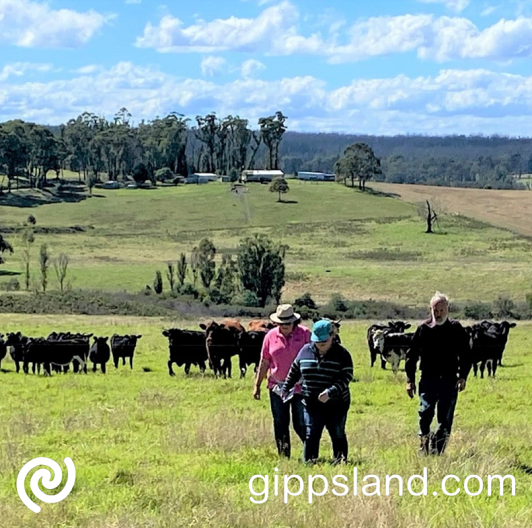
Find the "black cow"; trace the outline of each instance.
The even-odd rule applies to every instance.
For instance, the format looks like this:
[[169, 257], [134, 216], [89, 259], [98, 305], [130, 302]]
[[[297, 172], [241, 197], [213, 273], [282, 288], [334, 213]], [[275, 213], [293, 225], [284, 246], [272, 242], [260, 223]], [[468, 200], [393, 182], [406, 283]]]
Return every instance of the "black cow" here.
[[376, 330], [373, 336], [374, 349], [382, 356], [380, 357], [391, 364], [394, 375], [397, 375], [399, 367], [400, 361], [406, 359], [406, 352], [410, 349], [414, 333], [398, 333], [390, 332], [385, 329]]
[[497, 367], [502, 364], [502, 358], [508, 338], [510, 329], [515, 327], [517, 323], [509, 323], [507, 320], [500, 323], [494, 323], [490, 321], [485, 321], [466, 328], [470, 338], [471, 353], [474, 376], [476, 376], [480, 365], [481, 378], [484, 378], [484, 372], [487, 366], [488, 376], [495, 377], [496, 373]]
[[[370, 366], [373, 367], [377, 358], [377, 356], [380, 352], [375, 348], [374, 341], [374, 337], [375, 333], [382, 330], [388, 333], [403, 333], [412, 326], [411, 324], [403, 321], [389, 321], [387, 325], [381, 324], [372, 324], [367, 330], [367, 342], [370, 353]], [[386, 358], [381, 355], [381, 368], [386, 370]]]
[[9, 350], [11, 358], [15, 364], [16, 368], [16, 372], [19, 373], [20, 369], [20, 365], [24, 363], [24, 358], [25, 350], [28, 341], [28, 337], [23, 336], [21, 332], [15, 333], [8, 333], [6, 337], [6, 341], [5, 343]]
[[[53, 346], [54, 350], [60, 348], [65, 350], [61, 353], [55, 352], [62, 362], [71, 352], [73, 357], [79, 357], [82, 361], [74, 361], [73, 366], [73, 372], [77, 373], [81, 367], [84, 373], [87, 374], [87, 366], [90, 347], [90, 339], [94, 334], [82, 334], [78, 333], [74, 334], [69, 332], [63, 333], [52, 332], [47, 339]], [[69, 364], [52, 362], [52, 367], [54, 371], [59, 372], [63, 371], [65, 374], [69, 369]]]
[[185, 365], [185, 374], [188, 375], [190, 371], [191, 365], [198, 366], [203, 375], [206, 370], [206, 362], [208, 358], [206, 344], [205, 333], [200, 331], [178, 329], [174, 328], [168, 330], [164, 330], [162, 334], [169, 339], [169, 354], [168, 367], [170, 376], [175, 376], [172, 366], [173, 362], [179, 367]]
[[133, 359], [137, 340], [143, 336], [141, 335], [120, 335], [114, 334], [111, 338], [111, 350], [115, 367], [118, 368], [119, 360], [121, 357], [125, 366], [126, 362], [126, 358], [129, 358], [130, 368], [133, 369]]
[[241, 332], [238, 337], [239, 358], [240, 376], [241, 378], [245, 377], [248, 365], [254, 364], [254, 372], [256, 373], [260, 359], [263, 342], [267, 332], [263, 331], [247, 331], [245, 332]]
[[232, 356], [239, 354], [238, 342], [238, 338], [241, 333], [245, 331], [242, 325], [237, 320], [227, 320], [219, 324], [213, 320], [207, 324], [199, 324], [200, 328], [205, 330], [205, 336], [209, 365], [213, 370], [216, 377], [223, 375], [224, 379], [228, 377], [231, 378], [232, 364]]
[[109, 337], [98, 337], [94, 336], [94, 341], [92, 345], [89, 350], [89, 359], [93, 364], [93, 372], [97, 372], [97, 366], [100, 365], [101, 371], [104, 375], [106, 372], [106, 365], [110, 358], [111, 353], [110, 348], [108, 342]]
[[3, 338], [4, 338], [4, 334], [0, 334], [0, 370], [1, 368], [1, 364], [2, 360], [6, 357], [7, 353], [7, 347], [6, 343]]

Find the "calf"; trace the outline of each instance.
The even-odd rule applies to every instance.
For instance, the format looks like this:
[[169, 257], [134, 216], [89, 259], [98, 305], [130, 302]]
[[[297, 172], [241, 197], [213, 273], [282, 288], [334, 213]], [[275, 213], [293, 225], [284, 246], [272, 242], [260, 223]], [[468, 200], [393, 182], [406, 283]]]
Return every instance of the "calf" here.
[[185, 365], [185, 374], [188, 375], [190, 371], [191, 365], [198, 366], [203, 375], [206, 370], [206, 362], [208, 358], [207, 354], [205, 333], [200, 331], [185, 330], [174, 328], [162, 332], [163, 335], [168, 338], [169, 344], [169, 354], [168, 367], [170, 376], [175, 376], [172, 366], [174, 362], [179, 367]]
[[[367, 341], [370, 354], [370, 366], [373, 367], [379, 353], [378, 349], [375, 348], [374, 341], [374, 337], [377, 332], [382, 331], [386, 333], [403, 333], [412, 326], [411, 324], [403, 321], [389, 321], [387, 325], [381, 324], [372, 324], [367, 330]], [[386, 369], [386, 359], [381, 354], [381, 368]]]
[[232, 356], [239, 354], [238, 343], [238, 337], [244, 330], [243, 326], [236, 320], [226, 320], [220, 324], [214, 321], [204, 324], [200, 324], [199, 327], [205, 331], [205, 338], [209, 365], [213, 370], [216, 378], [220, 373], [224, 378], [228, 377], [231, 378], [232, 362], [231, 364]]
[[93, 364], [93, 372], [97, 372], [97, 365], [100, 365], [101, 372], [104, 374], [106, 373], [106, 365], [110, 358], [111, 353], [110, 348], [108, 342], [109, 337], [94, 337], [94, 342], [90, 348], [88, 357]]
[[240, 376], [241, 378], [245, 377], [248, 365], [254, 364], [254, 371], [256, 374], [261, 355], [262, 345], [267, 332], [263, 331], [247, 331], [239, 334], [238, 338], [239, 358]]
[[1, 364], [2, 360], [6, 357], [7, 353], [7, 347], [6, 343], [3, 338], [4, 338], [4, 334], [0, 334], [0, 370], [1, 368]]
[[124, 366], [126, 363], [126, 358], [129, 358], [130, 368], [133, 369], [133, 359], [137, 340], [143, 336], [141, 335], [120, 335], [114, 334], [111, 338], [111, 349], [115, 368], [118, 368], [119, 359], [122, 358]]
[[373, 338], [374, 347], [381, 356], [382, 358], [391, 363], [394, 376], [397, 375], [399, 367], [400, 361], [405, 359], [407, 351], [410, 349], [412, 340], [414, 333], [398, 333], [390, 332], [385, 329], [375, 331]]

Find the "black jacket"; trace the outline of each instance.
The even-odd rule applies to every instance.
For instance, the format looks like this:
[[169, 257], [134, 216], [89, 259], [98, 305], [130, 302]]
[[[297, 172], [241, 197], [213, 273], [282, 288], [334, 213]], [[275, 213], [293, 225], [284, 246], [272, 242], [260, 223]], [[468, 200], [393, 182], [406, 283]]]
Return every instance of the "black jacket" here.
[[405, 369], [408, 382], [415, 383], [415, 378], [418, 360], [420, 360], [420, 368], [423, 378], [441, 378], [451, 380], [466, 379], [471, 369], [471, 352], [469, 342], [469, 336], [463, 327], [458, 321], [449, 319], [442, 325], [432, 325], [432, 320], [430, 319], [420, 324], [413, 337], [411, 346], [406, 355]]

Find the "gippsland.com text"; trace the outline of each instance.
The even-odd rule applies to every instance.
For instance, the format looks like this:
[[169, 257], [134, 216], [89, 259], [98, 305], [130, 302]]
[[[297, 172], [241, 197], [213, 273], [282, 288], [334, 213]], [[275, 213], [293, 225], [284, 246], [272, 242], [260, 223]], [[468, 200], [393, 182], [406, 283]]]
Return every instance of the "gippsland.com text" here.
[[336, 496], [343, 497], [348, 495], [357, 496], [384, 496], [395, 495], [402, 496], [407, 493], [413, 496], [440, 495], [453, 496], [464, 494], [473, 497], [484, 495], [488, 496], [510, 494], [515, 497], [515, 478], [511, 475], [487, 475], [484, 479], [476, 475], [470, 475], [462, 479], [455, 475], [445, 475], [433, 490], [429, 492], [429, 485], [427, 468], [423, 468], [423, 475], [412, 475], [404, 479], [399, 475], [388, 475], [381, 477], [374, 475], [359, 476], [356, 466], [351, 476], [340, 474], [334, 475], [330, 480], [322, 475], [308, 475], [306, 481], [300, 475], [279, 475], [276, 467], [273, 476], [267, 475], [255, 475], [249, 480], [250, 501], [255, 504], [264, 504], [273, 496], [282, 498], [284, 503], [288, 503], [290, 497], [304, 496], [310, 504], [318, 497], [322, 497], [331, 493]]

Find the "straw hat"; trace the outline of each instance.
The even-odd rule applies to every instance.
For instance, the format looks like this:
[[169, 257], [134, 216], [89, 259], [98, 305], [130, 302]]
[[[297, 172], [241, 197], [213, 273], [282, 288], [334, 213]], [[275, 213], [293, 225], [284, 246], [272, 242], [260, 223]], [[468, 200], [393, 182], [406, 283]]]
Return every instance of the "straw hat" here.
[[296, 313], [293, 308], [291, 304], [282, 304], [277, 307], [276, 313], [271, 314], [270, 318], [274, 323], [283, 324], [299, 321], [301, 317], [300, 314]]

